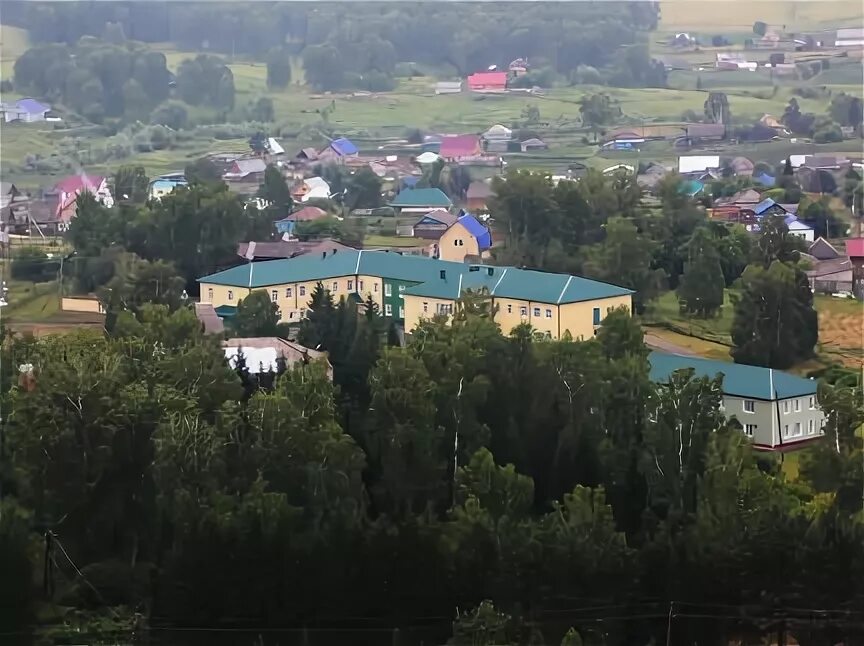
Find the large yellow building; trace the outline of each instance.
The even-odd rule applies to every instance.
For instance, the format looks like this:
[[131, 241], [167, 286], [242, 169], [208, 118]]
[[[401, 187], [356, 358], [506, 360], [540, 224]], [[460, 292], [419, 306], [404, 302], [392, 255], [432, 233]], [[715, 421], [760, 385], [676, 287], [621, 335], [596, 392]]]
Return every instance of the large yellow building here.
[[497, 309], [496, 320], [505, 334], [524, 322], [554, 339], [569, 333], [573, 339], [590, 338], [608, 312], [617, 307], [631, 308], [631, 290], [579, 277], [505, 267], [473, 265], [382, 251], [338, 251], [283, 260], [254, 262], [200, 278], [201, 302], [212, 304], [221, 316], [230, 316], [237, 304], [253, 290], [265, 290], [279, 307], [282, 322], [296, 322], [305, 316], [312, 292], [319, 283], [337, 299], [345, 297], [364, 301], [371, 298], [385, 316], [404, 321], [405, 330], [410, 332], [422, 319], [452, 312], [456, 299], [467, 290], [486, 293]]

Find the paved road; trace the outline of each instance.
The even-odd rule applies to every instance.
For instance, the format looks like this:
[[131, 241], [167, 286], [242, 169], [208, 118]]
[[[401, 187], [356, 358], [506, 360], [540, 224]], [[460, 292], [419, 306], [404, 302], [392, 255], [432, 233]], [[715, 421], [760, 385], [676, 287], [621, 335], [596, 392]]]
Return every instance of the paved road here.
[[646, 345], [653, 349], [654, 349], [669, 353], [690, 356], [697, 356], [691, 350], [661, 338], [650, 332], [646, 332], [644, 337]]

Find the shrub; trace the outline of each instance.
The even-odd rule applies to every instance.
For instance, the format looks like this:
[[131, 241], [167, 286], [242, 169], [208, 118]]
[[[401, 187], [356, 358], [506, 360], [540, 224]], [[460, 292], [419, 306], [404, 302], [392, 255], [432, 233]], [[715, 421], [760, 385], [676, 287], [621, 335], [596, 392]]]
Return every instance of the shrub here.
[[188, 112], [184, 103], [177, 101], [169, 101], [163, 103], [155, 109], [151, 115], [151, 123], [159, 125], [167, 126], [175, 130], [179, 130], [188, 126]]
[[48, 258], [47, 254], [38, 247], [27, 246], [20, 249], [13, 258], [11, 269], [12, 278], [36, 282], [44, 282], [53, 279], [59, 269], [59, 261]]

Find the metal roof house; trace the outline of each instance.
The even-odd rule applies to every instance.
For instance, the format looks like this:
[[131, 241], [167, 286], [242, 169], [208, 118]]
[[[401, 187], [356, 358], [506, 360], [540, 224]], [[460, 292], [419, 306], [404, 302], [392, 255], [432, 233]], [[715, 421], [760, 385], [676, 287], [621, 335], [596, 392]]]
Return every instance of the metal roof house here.
[[389, 204], [391, 207], [400, 209], [401, 213], [425, 213], [437, 209], [449, 209], [452, 205], [452, 201], [444, 192], [437, 188], [404, 189], [397, 195], [393, 199]]
[[755, 448], [774, 451], [798, 448], [823, 436], [824, 415], [818, 406], [816, 381], [768, 368], [712, 360], [653, 351], [649, 356], [651, 379], [659, 383], [665, 382], [678, 370], [693, 370], [694, 376], [714, 378], [717, 374], [723, 374], [723, 405], [726, 416], [735, 419], [741, 424], [743, 432], [752, 440]]
[[28, 123], [46, 120], [46, 114], [50, 111], [51, 107], [31, 98], [22, 98], [10, 104], [2, 104], [2, 110], [5, 123], [17, 121]]

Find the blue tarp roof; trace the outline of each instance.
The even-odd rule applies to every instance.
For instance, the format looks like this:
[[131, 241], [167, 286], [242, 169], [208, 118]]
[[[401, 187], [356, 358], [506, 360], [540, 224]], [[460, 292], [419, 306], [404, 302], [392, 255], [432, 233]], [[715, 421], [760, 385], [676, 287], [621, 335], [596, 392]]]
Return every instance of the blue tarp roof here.
[[20, 110], [22, 110], [30, 114], [39, 114], [49, 110], [50, 106], [45, 105], [31, 98], [24, 98], [16, 101], [16, 107]]
[[488, 229], [481, 224], [472, 214], [466, 214], [457, 219], [477, 240], [480, 251], [491, 248], [491, 235]]
[[340, 155], [348, 155], [355, 154], [359, 151], [355, 144], [346, 138], [340, 138], [332, 141], [330, 145], [333, 150]]
[[766, 187], [774, 187], [776, 182], [775, 178], [765, 173], [762, 173], [754, 177], [754, 180]]
[[418, 182], [420, 178], [416, 176], [403, 176], [401, 179], [403, 186], [411, 188], [415, 187]]
[[766, 199], [757, 204], [754, 208], [754, 212], [756, 215], [760, 215], [777, 204], [772, 198], [766, 198]]

